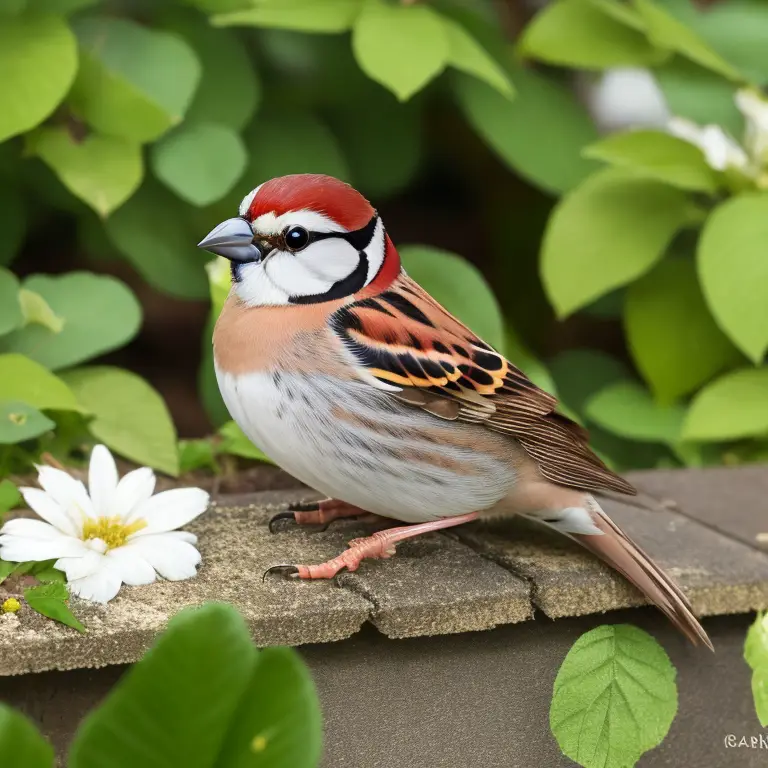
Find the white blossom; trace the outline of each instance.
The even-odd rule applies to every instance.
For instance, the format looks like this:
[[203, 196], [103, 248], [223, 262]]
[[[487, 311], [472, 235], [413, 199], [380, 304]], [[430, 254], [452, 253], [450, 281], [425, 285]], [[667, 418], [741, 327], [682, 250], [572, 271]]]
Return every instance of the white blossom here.
[[40, 561], [56, 558], [55, 567], [65, 573], [71, 593], [92, 601], [106, 603], [117, 594], [122, 584], [133, 586], [150, 584], [159, 576], [169, 580], [181, 580], [194, 577], [201, 559], [194, 534], [175, 530], [199, 516], [208, 507], [209, 495], [199, 488], [180, 488], [153, 495], [156, 477], [150, 468], [139, 468], [119, 479], [115, 461], [106, 446], [96, 445], [92, 451], [89, 469], [88, 489], [64, 471], [47, 466], [38, 467], [39, 488], [20, 488], [23, 498], [42, 520], [19, 518], [8, 521], [0, 530], [0, 559], [13, 562]]

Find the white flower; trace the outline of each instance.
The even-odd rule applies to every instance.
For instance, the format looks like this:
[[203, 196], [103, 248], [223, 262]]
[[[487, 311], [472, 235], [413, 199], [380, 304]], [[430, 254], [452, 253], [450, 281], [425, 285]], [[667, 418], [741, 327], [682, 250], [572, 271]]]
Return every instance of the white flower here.
[[151, 469], [143, 468], [132, 471], [119, 480], [114, 459], [105, 446], [97, 445], [92, 451], [89, 470], [89, 494], [84, 485], [63, 471], [47, 466], [38, 467], [38, 481], [42, 489], [20, 488], [25, 501], [44, 521], [20, 518], [8, 521], [0, 530], [0, 559], [13, 562], [39, 561], [57, 558], [55, 567], [65, 572], [71, 593], [104, 604], [116, 596], [122, 584], [137, 586], [154, 582], [157, 575], [169, 580], [181, 580], [194, 577], [201, 559], [194, 534], [175, 530], [197, 517], [208, 508], [209, 495], [201, 489], [185, 488], [166, 491], [153, 496], [155, 477]]
[[652, 73], [647, 69], [624, 67], [606, 70], [596, 81], [592, 75], [584, 75], [579, 78], [579, 90], [583, 93], [588, 108], [596, 124], [601, 132], [611, 132], [627, 128], [650, 127], [662, 127], [669, 121], [670, 113], [663, 95]]
[[707, 162], [714, 170], [723, 171], [729, 168], [736, 168], [743, 171], [748, 171], [750, 164], [750, 160], [743, 148], [718, 125], [707, 125], [702, 127], [691, 121], [678, 117], [674, 117], [668, 122], [667, 127], [670, 133], [698, 147], [703, 151]]
[[746, 121], [746, 128], [744, 142], [751, 155], [761, 164], [768, 163], [768, 101], [755, 91], [750, 89], [742, 89], [737, 92], [735, 99], [737, 106], [744, 116]]

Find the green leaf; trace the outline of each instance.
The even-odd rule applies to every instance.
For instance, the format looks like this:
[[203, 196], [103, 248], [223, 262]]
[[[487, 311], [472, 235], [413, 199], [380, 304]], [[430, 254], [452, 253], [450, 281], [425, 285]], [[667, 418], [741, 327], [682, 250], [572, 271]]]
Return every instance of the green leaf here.
[[701, 149], [688, 142], [664, 132], [648, 130], [637, 130], [613, 134], [584, 149], [584, 156], [630, 169], [639, 176], [657, 180], [682, 189], [712, 193], [718, 188], [717, 175], [708, 165]]
[[694, 62], [728, 79], [736, 81], [744, 79], [739, 71], [708, 46], [691, 28], [679, 21], [656, 3], [651, 0], [633, 0], [635, 7], [646, 21], [648, 37], [655, 45], [680, 54]]
[[211, 14], [229, 12], [252, 7], [256, 4], [251, 0], [180, 0], [183, 4], [194, 7], [205, 13]]
[[232, 31], [212, 28], [207, 21], [199, 17], [179, 13], [171, 16], [165, 28], [183, 37], [194, 50], [201, 63], [202, 75], [193, 99], [185, 115], [185, 123], [215, 123], [239, 132], [247, 125], [261, 98], [261, 87], [256, 70], [241, 40]]
[[155, 175], [180, 197], [193, 205], [200, 206], [208, 205], [222, 198], [234, 185], [244, 172], [248, 159], [246, 149], [239, 135], [226, 126], [209, 123], [191, 123], [182, 126], [155, 144], [152, 150], [152, 162]]
[[66, 128], [41, 128], [28, 137], [28, 145], [32, 153], [38, 156], [48, 164], [67, 188], [77, 197], [85, 202], [104, 218], [126, 201], [140, 185], [143, 174], [143, 162], [140, 147], [137, 143], [118, 138], [96, 134], [91, 134], [81, 142], [75, 141]]
[[25, 288], [19, 290], [18, 298], [20, 302], [25, 325], [32, 324], [38, 324], [48, 329], [54, 333], [59, 333], [63, 330], [65, 322], [64, 319], [55, 314], [48, 303], [40, 294]]
[[20, 354], [12, 353], [10, 354], [0, 354], [0, 400], [11, 400], [22, 401], [40, 410], [82, 411], [74, 394], [62, 380], [38, 363]]
[[214, 472], [218, 472], [219, 468], [216, 459], [216, 450], [210, 439], [196, 439], [194, 440], [180, 440], [178, 445], [180, 474], [184, 474], [202, 469], [209, 469]]
[[517, 93], [513, 102], [491, 87], [473, 78], [460, 77], [456, 85], [456, 92], [461, 106], [472, 127], [508, 166], [535, 185], [556, 195], [572, 188], [598, 167], [596, 163], [581, 157], [582, 148], [597, 139], [597, 132], [591, 119], [569, 89], [542, 74], [521, 68], [513, 70], [512, 74]]
[[[670, 54], [652, 44], [642, 32], [603, 12], [602, 5], [581, 0], [562, 0], [545, 6], [524, 29], [518, 48], [520, 55], [554, 64], [586, 69], [603, 69], [619, 66], [645, 66], [657, 64]], [[625, 14], [632, 9], [622, 7]]]
[[366, 0], [354, 26], [352, 42], [355, 57], [362, 70], [372, 79], [389, 89], [403, 102], [409, 99], [435, 77], [443, 71], [451, 56], [449, 39], [443, 19], [429, 7], [420, 4], [402, 5], [388, 4], [382, 0]]
[[29, 325], [12, 333], [0, 340], [0, 351], [21, 353], [52, 370], [69, 367], [124, 345], [136, 335], [141, 323], [141, 308], [130, 289], [116, 278], [84, 272], [72, 272], [59, 276], [33, 275], [25, 281], [24, 288], [40, 295], [56, 315], [63, 320], [63, 327], [59, 333], [39, 324]]
[[683, 192], [656, 181], [638, 178], [620, 169], [607, 169], [591, 177], [562, 200], [551, 214], [543, 241], [540, 268], [545, 289], [559, 316], [564, 317], [612, 290], [628, 283], [648, 271], [662, 256], [675, 234], [689, 219], [689, 201]]
[[5, 18], [0, 26], [0, 102], [3, 106], [0, 112], [0, 141], [32, 129], [50, 115], [69, 90], [77, 69], [77, 52], [75, 39], [65, 22], [56, 16], [29, 13], [21, 16]]
[[51, 566], [39, 569], [34, 572], [34, 576], [42, 583], [65, 584], [66, 580], [65, 574], [61, 571]]
[[245, 435], [237, 424], [233, 421], [229, 421], [222, 426], [219, 430], [219, 435], [223, 438], [218, 452], [224, 454], [229, 454], [239, 456], [243, 458], [255, 460], [273, 464], [274, 462], [254, 445]]
[[11, 574], [15, 572], [18, 563], [0, 560], [0, 584], [2, 584]]
[[200, 64], [190, 46], [177, 36], [153, 30], [128, 20], [109, 17], [89, 17], [77, 21], [74, 26], [80, 45], [80, 68], [70, 96], [73, 110], [94, 128], [102, 133], [138, 142], [152, 141], [181, 121], [191, 101], [200, 76]]
[[481, 80], [508, 98], [513, 98], [515, 91], [508, 74], [469, 32], [464, 27], [448, 18], [442, 18], [449, 45], [448, 63], [455, 68]]
[[[69, 768], [135, 768], [140, 765], [209, 768], [215, 764], [232, 720], [249, 685], [257, 654], [244, 621], [230, 605], [209, 604], [197, 609], [187, 609], [172, 619], [167, 629], [142, 660], [125, 674], [103, 703], [86, 718], [75, 737], [70, 753]], [[279, 689], [271, 692], [264, 702], [281, 693]]]
[[37, 437], [54, 428], [56, 424], [33, 407], [24, 402], [8, 400], [0, 400], [0, 444], [16, 444]]
[[765, 257], [768, 244], [768, 193], [741, 195], [730, 199], [722, 204], [708, 217], [699, 241], [697, 256], [699, 277], [707, 303], [719, 325], [738, 347], [756, 363], [761, 361], [768, 347], [768, 262]]
[[560, 353], [549, 361], [549, 369], [554, 380], [563, 403], [582, 418], [585, 414], [586, 404], [593, 395], [613, 384], [629, 379], [631, 374], [625, 364], [601, 351], [588, 349], [574, 349]]
[[712, 72], [682, 58], [677, 57], [670, 62], [655, 69], [653, 73], [672, 114], [686, 118], [700, 125], [715, 124], [722, 126], [734, 136], [742, 136], [744, 128], [744, 120], [735, 103], [734, 99], [736, 88], [733, 83]]
[[501, 310], [492, 290], [478, 269], [468, 261], [453, 253], [423, 245], [408, 245], [399, 250], [405, 270], [439, 302], [454, 314], [476, 334], [497, 349], [503, 352], [505, 332]]
[[152, 467], [174, 476], [178, 474], [179, 468], [176, 432], [169, 412], [161, 396], [142, 378], [126, 370], [104, 366], [94, 366], [68, 371], [63, 377], [75, 393], [80, 401], [95, 417], [88, 425], [93, 436], [121, 455], [137, 463]]
[[41, 12], [54, 13], [60, 15], [68, 15], [83, 9], [97, 4], [100, 0], [33, 0], [36, 8]]
[[5, 704], [0, 703], [0, 753], [8, 766], [16, 766], [20, 768], [54, 768], [54, 752], [51, 746], [28, 719]]
[[105, 230], [115, 247], [130, 260], [142, 276], [154, 287], [166, 293], [184, 298], [195, 299], [207, 298], [208, 289], [204, 266], [207, 257], [195, 245], [206, 232], [192, 233], [184, 220], [187, 213], [184, 205], [164, 188], [152, 180], [148, 180], [132, 198], [105, 222]]
[[631, 625], [603, 625], [582, 635], [568, 653], [556, 677], [550, 713], [550, 726], [564, 754], [586, 768], [626, 768], [635, 764], [644, 753], [658, 745], [667, 734], [677, 711], [676, 671], [662, 647], [647, 633]]
[[23, 323], [24, 319], [19, 298], [19, 284], [17, 279], [14, 274], [7, 270], [0, 267], [0, 335], [3, 335], [13, 330]]
[[23, 12], [27, 6], [27, 0], [0, 0], [0, 16], [6, 16], [17, 15]]
[[332, 126], [350, 166], [351, 183], [366, 196], [377, 201], [401, 191], [408, 186], [418, 172], [422, 154], [422, 116], [417, 101], [401, 104], [391, 93], [372, 84], [373, 92], [367, 91], [365, 98], [365, 109], [361, 110], [357, 100], [349, 100], [335, 108], [331, 117], [333, 121]]
[[44, 585], [25, 589], [23, 594], [25, 600], [31, 608], [42, 615], [73, 628], [82, 633], [86, 633], [86, 628], [73, 614], [65, 602], [69, 597], [69, 593], [65, 585], [60, 583], [50, 583]]
[[694, 14], [693, 28], [722, 56], [736, 67], [755, 83], [763, 84], [768, 81], [768, 62], [765, 52], [765, 43], [768, 38], [768, 5], [762, 0], [729, 0], [724, 3], [717, 3], [707, 7], [705, 12]]
[[211, 23], [216, 26], [252, 26], [293, 30], [317, 33], [332, 33], [343, 32], [349, 29], [359, 13], [363, 0], [298, 0], [281, 0], [277, 2], [262, 2], [250, 9], [216, 15], [211, 18]]
[[295, 173], [323, 173], [346, 180], [350, 177], [350, 171], [335, 138], [326, 126], [309, 113], [288, 113], [284, 111], [278, 116], [265, 116], [256, 121], [246, 136], [246, 143], [251, 153], [248, 169], [244, 177], [250, 186], [244, 189], [243, 196], [252, 188], [253, 180], [264, 180]]
[[679, 405], [661, 405], [655, 402], [648, 391], [640, 385], [634, 382], [627, 381], [613, 384], [600, 390], [587, 401], [585, 409], [587, 416], [597, 424], [612, 433], [628, 439], [647, 442], [659, 442], [674, 444], [679, 442], [686, 409]]
[[684, 428], [683, 439], [699, 441], [731, 440], [768, 434], [768, 367], [743, 369], [726, 374], [705, 387], [696, 395], [689, 409]]
[[318, 699], [310, 674], [298, 653], [291, 648], [267, 648], [259, 652], [255, 666], [224, 740], [216, 768], [313, 768], [319, 764], [322, 748], [322, 721]]
[[624, 307], [624, 322], [629, 347], [637, 367], [659, 400], [669, 402], [694, 390], [719, 372], [739, 362], [741, 355], [717, 325], [707, 307], [698, 283], [693, 263], [680, 259], [669, 259], [660, 263], [648, 274], [629, 287]]
[[22, 497], [15, 484], [6, 478], [0, 481], [0, 517], [17, 506], [22, 502]]
[[752, 669], [752, 690], [756, 713], [763, 727], [768, 726], [768, 623], [765, 613], [759, 613], [748, 631], [744, 651], [744, 658]]

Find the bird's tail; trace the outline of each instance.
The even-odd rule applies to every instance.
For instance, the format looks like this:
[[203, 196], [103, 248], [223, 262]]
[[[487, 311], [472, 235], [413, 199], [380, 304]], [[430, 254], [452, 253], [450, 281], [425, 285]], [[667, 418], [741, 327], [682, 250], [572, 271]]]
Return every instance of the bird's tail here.
[[711, 641], [694, 614], [688, 599], [676, 583], [636, 544], [610, 519], [593, 497], [588, 496], [588, 509], [594, 525], [603, 535], [569, 532], [569, 536], [626, 577], [632, 583], [669, 618], [672, 623], [695, 645], [702, 643], [714, 651]]

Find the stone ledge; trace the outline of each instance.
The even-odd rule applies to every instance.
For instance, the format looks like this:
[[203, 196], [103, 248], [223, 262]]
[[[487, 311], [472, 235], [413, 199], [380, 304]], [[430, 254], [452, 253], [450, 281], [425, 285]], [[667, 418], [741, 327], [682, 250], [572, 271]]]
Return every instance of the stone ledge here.
[[[620, 577], [585, 552], [555, 534], [521, 521], [476, 524], [400, 544], [397, 556], [386, 561], [366, 561], [357, 572], [341, 574], [334, 582], [302, 582], [271, 577], [263, 584], [260, 576], [268, 566], [283, 562], [321, 562], [340, 553], [349, 539], [372, 532], [372, 527], [342, 520], [322, 534], [294, 528], [271, 535], [266, 524], [270, 516], [287, 502], [302, 497], [300, 490], [257, 494], [221, 502], [189, 528], [198, 534], [204, 559], [198, 578], [184, 582], [161, 582], [142, 588], [124, 588], [108, 608], [74, 600], [73, 609], [90, 630], [86, 636], [38, 616], [28, 609], [0, 618], [0, 675], [125, 663], [139, 659], [176, 610], [210, 600], [232, 601], [243, 614], [258, 645], [323, 643], [348, 638], [369, 621], [388, 637], [399, 638], [479, 630], [528, 620], [536, 607], [551, 617], [575, 616], [640, 605], [644, 598]], [[737, 613], [768, 607], [768, 555], [742, 542], [750, 536], [733, 529], [730, 515], [740, 499], [749, 499], [739, 514], [754, 527], [765, 509], [763, 489], [768, 469], [734, 476], [732, 493], [726, 492], [730, 475], [718, 472], [720, 514], [729, 521], [716, 526], [710, 519], [697, 521], [694, 506], [682, 490], [700, 487], [686, 470], [650, 476], [655, 496], [674, 500], [678, 511], [650, 511], [608, 501], [605, 508], [630, 535], [677, 578], [701, 615]]]

